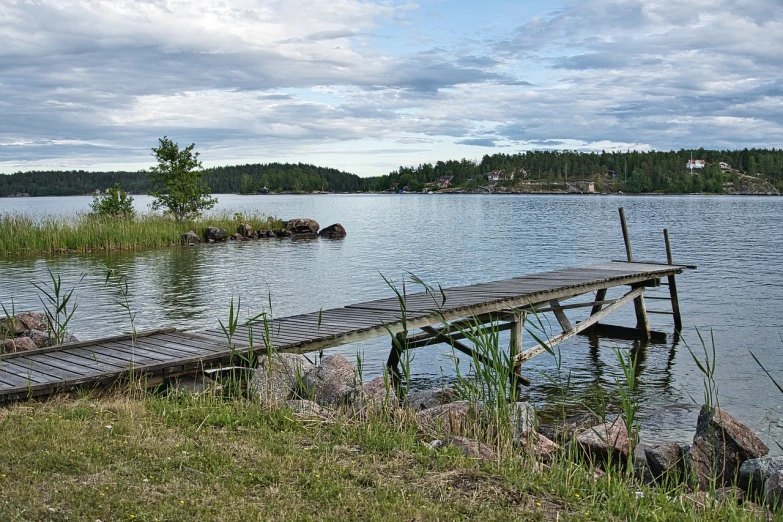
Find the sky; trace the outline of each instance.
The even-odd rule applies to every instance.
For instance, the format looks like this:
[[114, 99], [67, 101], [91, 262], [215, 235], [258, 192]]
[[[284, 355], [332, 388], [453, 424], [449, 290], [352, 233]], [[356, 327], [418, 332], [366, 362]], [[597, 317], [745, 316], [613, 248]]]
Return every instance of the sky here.
[[361, 0], [0, 0], [0, 173], [50, 169], [139, 170], [154, 165], [151, 149], [164, 134], [184, 147], [194, 142], [204, 166], [275, 162], [303, 162], [342, 169], [363, 176], [386, 174], [399, 166], [542, 149], [599, 150], [781, 147], [783, 143], [783, 2], [779, 0], [579, 0], [575, 1]]

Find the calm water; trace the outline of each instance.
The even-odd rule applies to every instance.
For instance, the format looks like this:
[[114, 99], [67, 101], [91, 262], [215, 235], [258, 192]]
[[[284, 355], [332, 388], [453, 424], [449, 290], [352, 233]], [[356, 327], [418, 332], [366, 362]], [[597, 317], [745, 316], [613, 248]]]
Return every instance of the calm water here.
[[[708, 340], [713, 334], [718, 356], [718, 382], [721, 404], [757, 431], [764, 440], [783, 440], [782, 398], [751, 359], [750, 349], [783, 381], [783, 283], [780, 276], [783, 198], [729, 197], [518, 196], [370, 195], [252, 196], [221, 195], [218, 209], [258, 211], [281, 218], [312, 217], [324, 226], [340, 221], [349, 233], [343, 241], [270, 241], [167, 249], [135, 253], [75, 255], [48, 258], [0, 259], [0, 302], [21, 309], [41, 309], [33, 282], [46, 280], [48, 270], [60, 273], [68, 285], [79, 283], [74, 294], [78, 303], [72, 330], [81, 339], [117, 334], [130, 328], [114, 288], [104, 287], [104, 264], [127, 276], [138, 330], [170, 325], [192, 330], [216, 326], [218, 318], [226, 319], [230, 297], [241, 297], [243, 310], [255, 314], [272, 304], [275, 317], [313, 311], [391, 295], [380, 274], [399, 280], [409, 271], [429, 283], [452, 286], [625, 257], [616, 208], [626, 208], [636, 259], [665, 261], [662, 228], [669, 228], [676, 261], [699, 265], [678, 279], [684, 324], [683, 339], [674, 339], [670, 316], [651, 315], [653, 328], [669, 333], [669, 342], [645, 347], [628, 341], [578, 338], [561, 345], [565, 369], [571, 372], [573, 401], [590, 401], [597, 385], [611, 392], [619, 370], [612, 348], [635, 351], [641, 357], [639, 394], [643, 406], [642, 423], [646, 439], [690, 439], [702, 394], [702, 379], [685, 345], [701, 352], [697, 329]], [[417, 351], [412, 367], [419, 384], [426, 384], [454, 377], [450, 348], [434, 347]], [[87, 210], [89, 197], [0, 199], [0, 211], [19, 210], [39, 214]], [[528, 398], [546, 407], [552, 401], [552, 391], [544, 374], [554, 375], [553, 359], [542, 354], [524, 367], [533, 382]], [[391, 342], [385, 338], [336, 349], [351, 357], [363, 352], [366, 379], [380, 373]], [[633, 307], [611, 317], [611, 323], [633, 326]], [[648, 309], [667, 309], [667, 301], [648, 301]], [[138, 208], [144, 208], [150, 200], [137, 196]], [[580, 311], [568, 315], [578, 320]]]

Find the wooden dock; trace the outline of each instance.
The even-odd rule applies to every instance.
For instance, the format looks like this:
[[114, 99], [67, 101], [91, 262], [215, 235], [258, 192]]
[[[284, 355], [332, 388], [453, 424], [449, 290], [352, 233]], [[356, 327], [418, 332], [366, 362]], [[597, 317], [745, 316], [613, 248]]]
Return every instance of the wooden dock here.
[[[197, 332], [184, 332], [171, 329], [103, 339], [24, 352], [0, 355], [0, 402], [54, 394], [75, 389], [106, 386], [130, 375], [143, 377], [159, 383], [162, 379], [239, 364], [238, 354], [265, 352], [268, 347], [281, 352], [305, 353], [382, 336], [394, 336], [387, 366], [395, 372], [402, 351], [437, 343], [448, 343], [458, 350], [474, 355], [471, 347], [463, 343], [465, 329], [477, 324], [494, 324], [499, 330], [511, 330], [510, 351], [521, 383], [526, 383], [521, 371], [523, 362], [545, 350], [545, 346], [538, 345], [522, 350], [522, 335], [527, 314], [552, 312], [562, 328], [562, 332], [549, 338], [545, 344], [552, 346], [592, 327], [624, 305], [634, 302], [637, 320], [635, 331], [649, 338], [650, 332], [644, 300], [645, 289], [659, 285], [664, 277], [670, 289], [671, 311], [657, 311], [673, 315], [676, 325], [681, 324], [674, 280], [688, 266], [667, 264], [614, 261], [440, 290], [419, 292], [399, 297], [395, 296], [312, 313], [270, 319], [264, 322], [237, 328], [230, 346], [222, 330], [216, 328]], [[589, 307], [590, 315], [572, 325], [563, 310]], [[608, 289], [628, 287], [620, 298], [606, 299]], [[589, 294], [589, 300], [576, 303], [563, 302]]]

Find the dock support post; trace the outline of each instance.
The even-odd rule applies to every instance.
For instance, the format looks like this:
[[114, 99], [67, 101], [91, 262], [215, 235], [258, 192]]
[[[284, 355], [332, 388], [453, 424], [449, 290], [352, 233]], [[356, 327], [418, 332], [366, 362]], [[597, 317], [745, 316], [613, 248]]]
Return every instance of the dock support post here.
[[389, 375], [396, 389], [399, 389], [399, 385], [401, 381], [402, 375], [399, 366], [401, 354], [404, 350], [407, 336], [407, 332], [403, 331], [396, 334], [392, 340], [392, 346], [387, 361], [386, 366], [389, 372]]
[[[636, 328], [646, 334], [646, 338], [649, 340], [651, 336], [649, 324], [643, 294], [634, 300], [634, 306], [636, 314], [637, 322]], [[633, 262], [633, 257], [627, 224], [623, 206], [618, 209], [620, 217], [623, 236], [628, 262]]]
[[520, 382], [519, 375], [521, 371], [521, 365], [517, 366], [515, 362], [518, 356], [522, 351], [522, 340], [524, 324], [526, 319], [526, 313], [522, 311], [519, 315], [515, 315], [511, 320], [509, 354], [509, 359], [511, 366], [510, 379], [512, 398], [516, 402], [519, 392], [519, 386]]
[[[676, 331], [681, 331], [682, 327], [682, 323], [677, 290], [676, 279], [674, 275], [670, 275], [668, 278], [670, 296], [673, 318]], [[668, 229], [664, 229], [664, 235], [667, 259], [668, 265], [673, 265], [673, 259], [668, 231]]]

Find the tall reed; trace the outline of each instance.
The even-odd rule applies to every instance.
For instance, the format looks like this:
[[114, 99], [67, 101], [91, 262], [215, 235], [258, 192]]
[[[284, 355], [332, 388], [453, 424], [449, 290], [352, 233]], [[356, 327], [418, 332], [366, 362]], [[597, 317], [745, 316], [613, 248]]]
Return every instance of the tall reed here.
[[224, 211], [209, 214], [197, 220], [177, 222], [170, 217], [152, 213], [148, 213], [126, 218], [79, 213], [63, 216], [45, 216], [39, 219], [24, 213], [0, 213], [0, 255], [8, 255], [30, 253], [55, 253], [63, 251], [84, 252], [106, 250], [136, 250], [171, 246], [180, 244], [180, 235], [191, 229], [202, 238], [207, 227], [213, 226], [225, 229], [230, 233], [235, 232], [239, 224], [248, 223], [258, 230], [281, 230], [282, 222], [259, 213], [243, 214]]

